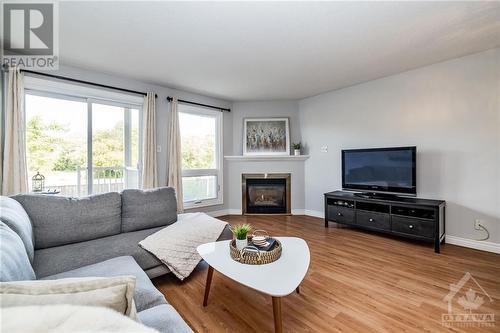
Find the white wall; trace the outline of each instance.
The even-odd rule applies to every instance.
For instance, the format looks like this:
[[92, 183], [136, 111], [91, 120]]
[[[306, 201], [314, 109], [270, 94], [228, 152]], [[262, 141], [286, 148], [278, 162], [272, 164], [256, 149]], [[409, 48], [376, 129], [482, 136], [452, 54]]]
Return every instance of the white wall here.
[[[444, 62], [305, 99], [299, 102], [301, 132], [303, 140], [311, 156], [305, 166], [305, 206], [306, 210], [323, 211], [322, 193], [341, 188], [340, 151], [345, 148], [378, 147], [416, 145], [418, 150], [417, 181], [418, 195], [422, 197], [443, 199], [447, 201], [446, 234], [478, 240], [485, 234], [474, 230], [473, 223], [475, 219], [482, 219], [491, 233], [490, 241], [500, 243], [500, 103], [499, 94], [500, 48]], [[328, 144], [328, 153], [321, 153], [319, 148]]]

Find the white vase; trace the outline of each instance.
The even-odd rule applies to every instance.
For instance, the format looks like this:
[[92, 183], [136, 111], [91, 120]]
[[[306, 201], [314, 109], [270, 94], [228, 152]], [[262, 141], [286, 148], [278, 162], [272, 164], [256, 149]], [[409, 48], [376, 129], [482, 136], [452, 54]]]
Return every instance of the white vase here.
[[294, 155], [296, 156], [300, 156], [301, 154], [301, 153], [300, 149], [294, 149]]
[[241, 240], [240, 239], [236, 239], [236, 248], [239, 250], [241, 250], [248, 245], [248, 242], [246, 238]]

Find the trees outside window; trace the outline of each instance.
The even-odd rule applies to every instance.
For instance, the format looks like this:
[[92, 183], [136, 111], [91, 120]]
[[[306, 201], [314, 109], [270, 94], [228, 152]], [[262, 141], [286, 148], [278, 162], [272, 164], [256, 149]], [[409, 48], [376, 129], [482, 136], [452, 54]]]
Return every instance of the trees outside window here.
[[222, 131], [222, 114], [220, 111], [180, 104], [179, 107], [179, 119], [181, 138], [181, 144], [184, 206], [188, 208], [218, 204], [222, 204]]
[[140, 107], [136, 105], [125, 105], [121, 106], [99, 103], [83, 98], [67, 98], [27, 91], [26, 96], [26, 132], [28, 173], [30, 177], [39, 172], [45, 176], [45, 189], [58, 189], [65, 195], [79, 196], [94, 193], [119, 190], [139, 186], [141, 153], [140, 144]]

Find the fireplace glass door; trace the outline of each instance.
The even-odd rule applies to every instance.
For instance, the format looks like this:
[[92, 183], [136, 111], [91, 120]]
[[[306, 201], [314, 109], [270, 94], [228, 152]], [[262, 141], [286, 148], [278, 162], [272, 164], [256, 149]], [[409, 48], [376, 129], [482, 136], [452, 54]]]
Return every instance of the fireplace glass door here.
[[286, 179], [247, 179], [246, 181], [247, 197], [246, 204], [247, 202], [246, 213], [265, 214], [271, 214], [275, 213], [278, 214], [287, 213], [286, 186]]

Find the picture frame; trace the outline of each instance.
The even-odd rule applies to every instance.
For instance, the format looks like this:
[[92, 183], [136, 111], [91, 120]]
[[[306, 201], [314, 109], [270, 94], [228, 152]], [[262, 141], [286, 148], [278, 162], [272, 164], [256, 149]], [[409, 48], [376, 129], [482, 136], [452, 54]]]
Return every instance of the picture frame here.
[[290, 155], [290, 139], [289, 118], [244, 118], [243, 135], [243, 155], [248, 156], [286, 156]]

